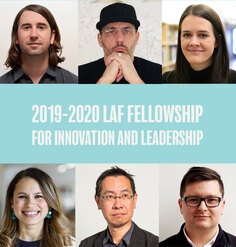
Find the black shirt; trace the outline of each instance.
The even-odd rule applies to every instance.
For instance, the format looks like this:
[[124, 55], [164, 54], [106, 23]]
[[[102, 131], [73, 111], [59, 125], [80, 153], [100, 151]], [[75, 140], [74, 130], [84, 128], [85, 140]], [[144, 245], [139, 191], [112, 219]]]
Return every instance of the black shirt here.
[[[72, 73], [58, 66], [54, 67], [49, 67], [48, 69], [39, 82], [39, 84], [73, 84], [78, 83], [78, 77]], [[20, 68], [16, 68], [18, 69], [13, 69], [8, 72], [2, 76], [0, 78], [0, 84], [33, 84], [33, 82], [28, 75], [24, 73], [24, 71]]]
[[[141, 79], [146, 83], [149, 84], [158, 84], [162, 82], [162, 67], [161, 65], [138, 57], [134, 57], [134, 66]], [[93, 62], [78, 66], [78, 70], [79, 84], [96, 84], [103, 74], [106, 68], [103, 58], [93, 61]], [[119, 82], [113, 82], [113, 84], [129, 84], [124, 78]]]
[[[169, 71], [164, 73], [162, 78], [162, 82], [165, 83], [187, 83], [191, 84], [204, 83], [214, 83], [210, 81], [210, 77], [213, 72], [213, 70], [212, 66], [209, 67], [200, 71], [196, 71], [189, 67], [190, 75], [189, 73], [190, 78], [189, 82], [182, 82], [178, 81], [175, 71]], [[236, 83], [236, 71], [229, 69], [228, 81], [223, 83]], [[221, 83], [223, 82], [213, 82], [216, 83]]]
[[33, 241], [29, 242], [18, 239], [16, 246], [17, 247], [39, 247], [40, 245], [41, 240]]
[[[191, 245], [186, 238], [183, 231], [185, 223], [181, 227], [180, 231], [177, 234], [170, 237], [165, 240], [160, 242], [159, 245], [161, 247], [191, 247]], [[214, 247], [235, 247], [236, 245], [236, 236], [234, 236], [222, 230], [221, 226], [219, 224], [219, 232], [213, 245], [211, 246]]]

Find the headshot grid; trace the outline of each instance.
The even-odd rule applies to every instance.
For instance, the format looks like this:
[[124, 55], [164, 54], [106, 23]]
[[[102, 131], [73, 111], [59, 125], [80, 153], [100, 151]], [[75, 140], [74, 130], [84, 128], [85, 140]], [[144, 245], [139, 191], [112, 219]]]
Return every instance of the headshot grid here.
[[[236, 163], [223, 160], [206, 163], [204, 159], [208, 159], [207, 148], [202, 155], [196, 156], [211, 138], [223, 143], [217, 136], [217, 131], [223, 132], [235, 114], [222, 107], [208, 108], [216, 91], [221, 90], [217, 101], [227, 99], [228, 104], [235, 105], [222, 93], [235, 90], [227, 85], [217, 88], [207, 84], [236, 84], [236, 1], [226, 0], [32, 0], [1, 0], [0, 4], [3, 20], [0, 24], [2, 33], [0, 53], [0, 84], [29, 84], [77, 84], [67, 87], [53, 87], [53, 95], [46, 95], [45, 99], [38, 97], [43, 93], [47, 94], [49, 87], [43, 87], [39, 94], [27, 95], [18, 90], [23, 100], [33, 96], [32, 105], [24, 105], [31, 114], [29, 131], [25, 136], [32, 148], [44, 156], [44, 151], [53, 149], [50, 154], [55, 162], [26, 162], [13, 163], [0, 161], [0, 247], [236, 247], [236, 204], [235, 187]], [[188, 131], [193, 126], [204, 134], [198, 144], [157, 144], [161, 138], [159, 133], [169, 132], [176, 133], [183, 127]], [[123, 125], [126, 130], [137, 134], [137, 144], [131, 144], [132, 136], [122, 143], [109, 145], [107, 141], [95, 143], [94, 133], [116, 133], [123, 133]], [[113, 158], [107, 150], [111, 148], [119, 153], [123, 148], [135, 156], [136, 147], [143, 148], [145, 156], [127, 157], [127, 164]], [[16, 115], [13, 123], [9, 123], [9, 136], [15, 134], [12, 128], [22, 131], [17, 125], [19, 118], [24, 118], [15, 101], [13, 91], [9, 91], [15, 106], [11, 113]], [[196, 119], [197, 111], [186, 114], [179, 110], [176, 119], [172, 110], [175, 106], [191, 109], [198, 105], [202, 109], [200, 121], [191, 122], [185, 119]], [[216, 111], [218, 118], [226, 119], [222, 130], [212, 131], [216, 126], [204, 126], [206, 119], [211, 120]], [[91, 84], [139, 85], [132, 92], [121, 86], [118, 91], [105, 86], [100, 88]], [[156, 120], [152, 109], [165, 106], [166, 112], [160, 110], [160, 121]], [[33, 105], [39, 108], [38, 122], [32, 119]], [[51, 135], [60, 132], [63, 142], [59, 145]], [[32, 133], [37, 133], [40, 141], [40, 133], [47, 133], [42, 138], [42, 143], [34, 141]], [[164, 84], [204, 84], [194, 87]], [[66, 162], [58, 155], [62, 148], [67, 158]], [[203, 85], [204, 100], [196, 93]], [[147, 163], [133, 161], [138, 157], [145, 158]], [[169, 156], [177, 156], [175, 164], [168, 160]], [[147, 138], [148, 142], [138, 143], [147, 132]], [[163, 148], [166, 157], [158, 157], [159, 151]], [[92, 164], [89, 156], [97, 158], [98, 153], [99, 160]], [[143, 84], [159, 84], [147, 86], [148, 90], [142, 90]], [[73, 137], [80, 142], [71, 145]], [[176, 120], [183, 113], [183, 122]], [[125, 98], [123, 92], [133, 94]], [[82, 150], [84, 157], [77, 155]], [[102, 155], [106, 161], [100, 163]], [[150, 96], [151, 91], [158, 95]], [[230, 146], [226, 142], [225, 150]], [[193, 156], [187, 157], [192, 152]]]

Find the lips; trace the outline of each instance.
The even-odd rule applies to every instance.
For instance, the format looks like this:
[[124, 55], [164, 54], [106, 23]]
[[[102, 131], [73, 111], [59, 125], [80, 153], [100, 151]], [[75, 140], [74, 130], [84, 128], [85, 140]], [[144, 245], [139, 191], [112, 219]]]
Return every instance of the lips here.
[[209, 218], [209, 216], [205, 215], [196, 215], [193, 217], [198, 218], [203, 218], [204, 219], [205, 218]]
[[188, 49], [189, 52], [196, 53], [203, 52], [203, 50], [198, 50], [192, 49]]
[[30, 43], [27, 45], [32, 46], [37, 46], [41, 44], [39, 43]]
[[111, 215], [114, 217], [120, 217], [125, 215], [125, 213], [115, 213]]
[[119, 52], [126, 52], [128, 50], [124, 47], [116, 47], [114, 50], [114, 51]]

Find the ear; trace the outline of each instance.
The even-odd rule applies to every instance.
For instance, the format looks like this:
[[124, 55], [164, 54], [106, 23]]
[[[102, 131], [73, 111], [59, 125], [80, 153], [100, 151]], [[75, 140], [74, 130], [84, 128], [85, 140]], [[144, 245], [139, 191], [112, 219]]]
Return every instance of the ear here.
[[136, 210], [136, 205], [138, 197], [138, 195], [136, 194], [134, 194], [134, 199], [133, 197], [134, 203], [134, 207]]
[[222, 202], [221, 215], [223, 215], [225, 204], [226, 200], [225, 202], [225, 199], [223, 199]]
[[136, 43], [136, 45], [139, 39], [140, 35], [140, 34], [137, 30], [135, 34]]
[[182, 212], [183, 202], [181, 198], [179, 199], [178, 200], [179, 208], [182, 215]]
[[100, 47], [104, 48], [103, 47], [102, 34], [99, 32], [97, 36], [97, 39], [100, 46]]
[[16, 37], [15, 45], [16, 43], [18, 45], [19, 44], [18, 37]]
[[53, 44], [55, 39], [55, 30], [53, 30], [51, 34], [50, 44]]
[[99, 209], [100, 211], [101, 207], [100, 202], [100, 198], [99, 197], [95, 195], [94, 198], [96, 202], [98, 210]]

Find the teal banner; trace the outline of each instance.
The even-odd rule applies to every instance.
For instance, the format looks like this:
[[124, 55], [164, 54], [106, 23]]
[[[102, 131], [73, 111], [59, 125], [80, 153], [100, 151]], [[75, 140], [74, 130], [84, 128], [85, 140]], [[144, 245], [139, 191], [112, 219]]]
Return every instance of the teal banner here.
[[0, 85], [0, 163], [110, 163], [236, 163], [235, 151], [236, 143], [236, 85], [175, 85], [170, 85], [22, 85]]

